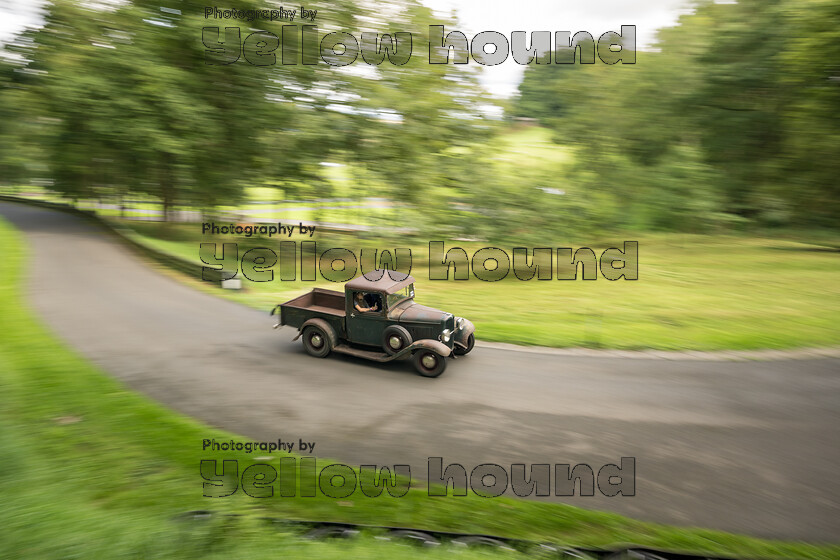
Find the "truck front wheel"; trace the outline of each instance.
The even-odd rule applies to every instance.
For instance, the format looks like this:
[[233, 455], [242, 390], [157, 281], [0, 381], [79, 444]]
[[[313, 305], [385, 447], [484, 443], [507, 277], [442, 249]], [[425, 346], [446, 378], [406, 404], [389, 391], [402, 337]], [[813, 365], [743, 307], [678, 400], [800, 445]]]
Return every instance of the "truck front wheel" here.
[[412, 360], [416, 371], [422, 376], [432, 378], [440, 376], [444, 371], [446, 367], [446, 361], [444, 357], [431, 350], [426, 349], [422, 349], [414, 353]]
[[466, 355], [473, 349], [475, 342], [474, 334], [470, 334], [467, 340], [465, 348], [460, 346], [456, 344], [454, 347], [454, 353], [459, 356]]
[[330, 340], [324, 331], [317, 326], [312, 325], [305, 327], [303, 334], [303, 342], [305, 350], [311, 355], [315, 357], [322, 358], [326, 357], [331, 351]]

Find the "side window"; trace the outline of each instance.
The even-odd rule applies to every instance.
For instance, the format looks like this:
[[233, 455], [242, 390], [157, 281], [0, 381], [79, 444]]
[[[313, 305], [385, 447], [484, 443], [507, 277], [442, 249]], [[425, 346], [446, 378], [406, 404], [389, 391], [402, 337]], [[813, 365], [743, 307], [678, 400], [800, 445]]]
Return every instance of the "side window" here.
[[383, 310], [383, 306], [381, 294], [377, 293], [369, 293], [365, 295], [365, 299], [368, 304], [368, 307], [372, 308], [372, 311], [379, 312]]
[[384, 309], [382, 298], [380, 294], [373, 292], [356, 292], [353, 296], [353, 304], [356, 310], [367, 313], [380, 312]]

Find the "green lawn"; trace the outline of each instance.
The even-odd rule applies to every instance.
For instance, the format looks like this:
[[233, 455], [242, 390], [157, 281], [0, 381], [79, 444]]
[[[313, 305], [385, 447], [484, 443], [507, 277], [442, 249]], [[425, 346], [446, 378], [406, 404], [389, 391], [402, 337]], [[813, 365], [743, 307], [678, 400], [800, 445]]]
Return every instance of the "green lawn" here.
[[509, 129], [503, 133], [496, 136], [488, 143], [489, 150], [497, 153], [495, 160], [501, 166], [509, 171], [514, 171], [520, 167], [523, 161], [527, 161], [530, 168], [541, 166], [551, 166], [558, 163], [570, 163], [573, 157], [570, 149], [552, 142], [552, 132], [548, 129], [535, 126]]
[[[0, 247], [4, 256], [4, 274], [0, 275], [0, 432], [0, 495], [4, 496], [0, 516], [0, 558], [264, 558], [268, 554], [296, 557], [338, 558], [413, 557], [418, 551], [365, 537], [350, 543], [308, 542], [293, 533], [268, 528], [257, 519], [261, 516], [330, 520], [496, 534], [585, 546], [604, 546], [628, 541], [650, 546], [756, 558], [839, 558], [840, 547], [766, 541], [695, 529], [678, 529], [630, 520], [621, 516], [560, 505], [471, 496], [457, 499], [429, 498], [422, 489], [412, 489], [405, 498], [365, 498], [356, 493], [349, 502], [327, 498], [277, 498], [258, 500], [237, 495], [213, 500], [202, 497], [198, 465], [200, 459], [238, 459], [243, 466], [253, 461], [245, 453], [201, 452], [201, 441], [206, 438], [226, 439], [236, 437], [176, 414], [120, 385], [52, 337], [22, 301], [25, 248], [22, 237], [5, 222], [0, 220]], [[238, 520], [191, 524], [173, 520], [177, 514], [197, 508], [244, 514]], [[451, 550], [422, 551], [427, 558], [449, 557]], [[462, 558], [485, 557], [491, 554], [477, 551], [463, 554]]]
[[[352, 237], [316, 236], [320, 253], [332, 246], [346, 247], [359, 256], [361, 247], [384, 249], [410, 245], [418, 301], [473, 320], [480, 340], [544, 346], [632, 349], [705, 350], [816, 347], [840, 345], [840, 268], [838, 252], [826, 250], [824, 238], [818, 245], [793, 240], [743, 236], [653, 235], [619, 237], [590, 244], [597, 255], [610, 246], [622, 247], [625, 240], [639, 240], [639, 280], [608, 281], [600, 275], [596, 281], [517, 280], [511, 272], [503, 282], [483, 282], [474, 277], [467, 281], [430, 281], [427, 260], [430, 248], [415, 241], [358, 239]], [[198, 245], [202, 242], [261, 244], [260, 240], [202, 236], [200, 225], [130, 224], [144, 243], [200, 264]], [[341, 290], [341, 284], [281, 281], [277, 273], [273, 282], [245, 282], [242, 293], [207, 287], [219, 295], [265, 310], [316, 285]], [[471, 256], [482, 244], [447, 241], [445, 248], [460, 246]], [[545, 246], [579, 248], [584, 244], [558, 240]], [[261, 242], [276, 249], [276, 239]], [[511, 256], [513, 247], [501, 247]]]

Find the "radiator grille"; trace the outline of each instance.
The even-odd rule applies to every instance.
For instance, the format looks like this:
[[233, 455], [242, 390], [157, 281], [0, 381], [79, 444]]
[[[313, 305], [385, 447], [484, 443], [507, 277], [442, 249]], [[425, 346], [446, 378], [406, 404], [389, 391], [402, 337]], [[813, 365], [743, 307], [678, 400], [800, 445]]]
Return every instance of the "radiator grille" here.
[[437, 339], [438, 333], [435, 328], [431, 327], [412, 327], [408, 329], [413, 339], [413, 340], [430, 339]]

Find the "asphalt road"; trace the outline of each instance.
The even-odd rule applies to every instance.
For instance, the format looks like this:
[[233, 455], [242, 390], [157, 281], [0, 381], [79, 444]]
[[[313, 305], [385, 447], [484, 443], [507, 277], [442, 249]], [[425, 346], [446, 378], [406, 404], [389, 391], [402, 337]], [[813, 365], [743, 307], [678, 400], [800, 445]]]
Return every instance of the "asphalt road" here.
[[[771, 538], [840, 542], [840, 437], [840, 360], [835, 358], [761, 362], [717, 362], [561, 356], [479, 348], [466, 358], [455, 360], [440, 379], [426, 379], [415, 375], [409, 363], [378, 364], [339, 355], [319, 360], [306, 355], [291, 329], [272, 330], [269, 315], [191, 289], [155, 270], [90, 223], [68, 214], [11, 203], [0, 203], [0, 213], [23, 231], [30, 246], [29, 293], [32, 305], [57, 334], [115, 377], [180, 412], [254, 439], [316, 442], [315, 454], [356, 464], [410, 464], [414, 475], [425, 481], [426, 458], [439, 456], [470, 469], [486, 461], [502, 465], [552, 463], [587, 464], [595, 468], [635, 456], [635, 496], [562, 498], [581, 507], [614, 511], [641, 519], [685, 526], [699, 526]], [[196, 460], [212, 457], [196, 443]]]

